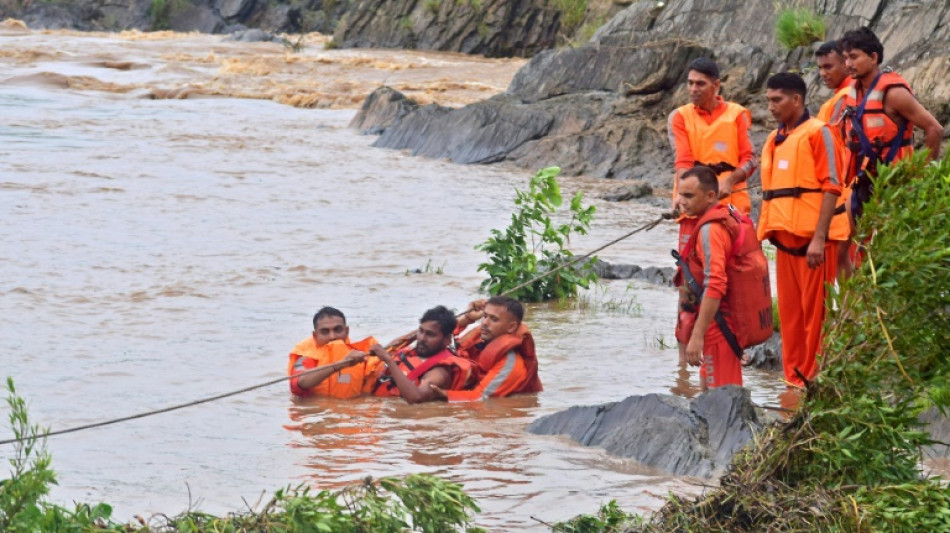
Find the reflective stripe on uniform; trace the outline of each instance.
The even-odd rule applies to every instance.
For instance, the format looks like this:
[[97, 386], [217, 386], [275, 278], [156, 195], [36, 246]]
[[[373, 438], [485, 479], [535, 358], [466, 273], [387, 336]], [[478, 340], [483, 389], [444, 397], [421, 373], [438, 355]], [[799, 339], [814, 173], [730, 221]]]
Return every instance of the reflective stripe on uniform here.
[[488, 385], [485, 389], [482, 395], [483, 399], [491, 397], [497, 390], [511, 375], [516, 362], [517, 356], [514, 350], [510, 350], [506, 356], [504, 367], [502, 369]]

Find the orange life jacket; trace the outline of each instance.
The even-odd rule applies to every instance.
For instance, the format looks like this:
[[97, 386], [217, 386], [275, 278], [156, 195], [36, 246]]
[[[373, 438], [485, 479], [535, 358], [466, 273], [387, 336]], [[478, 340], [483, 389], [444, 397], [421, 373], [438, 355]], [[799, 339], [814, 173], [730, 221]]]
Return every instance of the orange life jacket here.
[[522, 322], [515, 332], [497, 337], [486, 344], [481, 341], [479, 328], [474, 328], [459, 341], [459, 353], [463, 354], [475, 363], [476, 379], [480, 379], [487, 373], [504, 357], [513, 350], [520, 354], [524, 362], [529, 377], [524, 384], [512, 393], [529, 393], [540, 392], [544, 389], [538, 375], [538, 364], [533, 337], [526, 325]]
[[[845, 131], [847, 120], [845, 120], [844, 111], [846, 108], [846, 97], [851, 89], [850, 83], [845, 83], [844, 86], [837, 89], [833, 96], [822, 105], [816, 117], [817, 119], [826, 123], [835, 136], [839, 151], [842, 157], [842, 161], [848, 161], [848, 153], [845, 144]], [[851, 180], [847, 179], [844, 181], [848, 182]]]
[[895, 123], [884, 111], [884, 102], [887, 92], [894, 87], [903, 87], [913, 94], [908, 82], [898, 74], [889, 70], [884, 70], [873, 81], [870, 88], [859, 94], [856, 81], [852, 82], [845, 100], [846, 110], [848, 117], [846, 123], [847, 147], [856, 156], [854, 170], [866, 169], [873, 174], [878, 163], [889, 164], [894, 161], [904, 158], [912, 152], [913, 128], [905, 119]]
[[[368, 353], [373, 345], [379, 343], [373, 336], [351, 344], [350, 339], [333, 341], [322, 346], [317, 346], [314, 337], [310, 336], [296, 345], [289, 356], [288, 375], [293, 375], [309, 369], [338, 362], [344, 359], [351, 351], [356, 350]], [[329, 377], [315, 387], [305, 391], [291, 389], [297, 395], [302, 393], [340, 398], [351, 398], [370, 392], [374, 381], [368, 378], [375, 375], [381, 363], [377, 358], [371, 357], [362, 363], [342, 369]]]
[[[457, 356], [447, 349], [427, 358], [420, 358], [415, 349], [401, 351], [396, 354], [395, 359], [400, 370], [417, 386], [428, 371], [438, 366], [448, 367], [452, 372], [453, 376], [451, 385], [443, 390], [464, 390], [470, 383], [473, 377], [473, 361]], [[381, 397], [400, 397], [400, 391], [392, 379], [390, 371], [387, 367], [380, 369], [375, 385], [374, 395]]]
[[[763, 150], [761, 174], [763, 197], [758, 225], [758, 238], [763, 241], [777, 231], [784, 231], [806, 238], [812, 238], [818, 222], [823, 195], [819, 178], [824, 176], [816, 176], [815, 163], [810, 140], [813, 135], [823, 128], [832, 136], [824, 123], [816, 118], [809, 118], [794, 128], [780, 145], [776, 145], [775, 141], [778, 130], [771, 133]], [[835, 214], [832, 219], [828, 236], [828, 240], [847, 240], [850, 231], [849, 222], [845, 214], [845, 194], [838, 197]], [[841, 177], [843, 168], [840, 160], [829, 157], [829, 169]], [[788, 251], [796, 255], [805, 255], [797, 251]]]
[[673, 251], [682, 276], [695, 299], [681, 304], [692, 306], [683, 310], [695, 315], [698, 311], [703, 294], [704, 266], [695, 252], [698, 235], [703, 225], [711, 223], [720, 223], [729, 232], [732, 242], [732, 251], [726, 262], [727, 289], [715, 317], [715, 321], [727, 342], [739, 358], [742, 354], [742, 349], [765, 341], [771, 336], [773, 331], [771, 291], [767, 260], [756, 237], [755, 228], [751, 219], [731, 206], [715, 205], [700, 217], [687, 245], [685, 257]]
[[[751, 124], [751, 113], [743, 107], [733, 102], [725, 102], [727, 109], [709, 125], [692, 104], [683, 105], [677, 110], [683, 118], [688, 137], [689, 144], [696, 166], [706, 166], [712, 168], [717, 174], [720, 181], [731, 174], [740, 163], [740, 153], [738, 143], [738, 132], [735, 124], [740, 115], [746, 114]], [[733, 204], [746, 214], [751, 210], [751, 204], [747, 190], [733, 193], [719, 202], [724, 205]]]

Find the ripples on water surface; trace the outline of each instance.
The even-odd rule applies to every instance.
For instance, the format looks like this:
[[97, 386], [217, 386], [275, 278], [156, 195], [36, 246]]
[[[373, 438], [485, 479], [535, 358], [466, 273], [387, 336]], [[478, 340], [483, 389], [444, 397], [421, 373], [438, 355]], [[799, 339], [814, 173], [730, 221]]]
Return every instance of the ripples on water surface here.
[[[135, 413], [243, 387], [281, 375], [289, 348], [309, 334], [311, 314], [321, 305], [337, 305], [347, 313], [354, 337], [372, 334], [384, 341], [412, 329], [423, 310], [440, 303], [459, 309], [477, 294], [479, 254], [472, 247], [509, 220], [513, 186], [524, 186], [529, 173], [502, 167], [465, 167], [367, 147], [371, 140], [345, 128], [354, 111], [305, 110], [266, 101], [234, 99], [158, 100], [20, 86], [0, 88], [0, 194], [2, 255], [0, 260], [3, 374], [14, 376], [35, 420], [56, 429]], [[539, 529], [530, 514], [552, 521], [589, 511], [615, 497], [626, 509], [655, 509], [668, 491], [698, 492], [689, 480], [662, 475], [559, 438], [528, 435], [523, 428], [536, 417], [573, 405], [616, 401], [633, 394], [679, 390], [675, 351], [660, 347], [672, 341], [673, 291], [642, 283], [607, 282], [609, 296], [638, 299], [641, 315], [530, 306], [528, 319], [538, 343], [545, 393], [467, 405], [411, 405], [381, 399], [292, 401], [285, 384], [186, 410], [49, 440], [60, 483], [54, 499], [114, 502], [119, 517], [185, 509], [189, 490], [211, 513], [241, 509], [241, 496], [254, 503], [260, 492], [303, 481], [318, 487], [338, 486], [362, 477], [429, 472], [463, 483], [485, 509], [478, 521], [497, 531]], [[630, 204], [612, 204], [593, 199], [599, 210], [592, 234], [574, 243], [578, 251], [590, 249], [657, 217], [659, 209]], [[676, 230], [668, 224], [603, 252], [603, 259], [666, 266]], [[780, 384], [776, 375], [753, 371], [746, 376], [756, 401], [772, 403]], [[593, 198], [612, 184], [566, 179], [566, 189], [585, 188]], [[430, 263], [445, 274], [406, 274]]]

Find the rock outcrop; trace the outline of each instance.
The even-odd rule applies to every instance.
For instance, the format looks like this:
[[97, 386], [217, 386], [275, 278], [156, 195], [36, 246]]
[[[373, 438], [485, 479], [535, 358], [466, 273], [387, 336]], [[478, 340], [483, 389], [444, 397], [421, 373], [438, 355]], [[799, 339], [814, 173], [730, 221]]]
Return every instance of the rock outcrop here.
[[623, 401], [596, 406], [574, 407], [536, 420], [527, 428], [530, 433], [546, 435], [566, 435], [582, 445], [602, 447], [615, 456], [633, 459], [643, 464], [671, 474], [710, 477], [721, 475], [728, 466], [733, 455], [751, 440], [755, 432], [761, 429], [754, 407], [745, 389], [730, 386], [711, 390], [690, 401], [676, 396], [653, 394], [629, 397]]
[[334, 37], [335, 42], [343, 47], [373, 47], [455, 51], [480, 54], [491, 57], [529, 56], [554, 45], [560, 22], [561, 13], [542, 0], [359, 0], [348, 11], [337, 27]]
[[[654, 187], [668, 188], [673, 161], [666, 130], [669, 112], [688, 101], [683, 82], [689, 61], [698, 56], [714, 56], [723, 71], [723, 96], [749, 107], [753, 114], [753, 143], [760, 147], [772, 125], [761, 94], [769, 73], [793, 68], [805, 71], [811, 88], [810, 99], [814, 108], [829, 94], [819, 84], [810, 48], [782, 51], [773, 37], [776, 12], [769, 0], [714, 2], [710, 0], [672, 0], [667, 3], [643, 0], [632, 3], [597, 31], [590, 43], [578, 48], [542, 51], [518, 72], [505, 94], [459, 109], [423, 107], [395, 122], [373, 145], [408, 150], [412, 153], [467, 163], [507, 161], [529, 169], [557, 164], [567, 174], [583, 174], [596, 177], [645, 180]], [[905, 0], [847, 1], [820, 6], [831, 38], [860, 25], [869, 25], [883, 38], [886, 63], [903, 73], [913, 85], [920, 101], [944, 123], [950, 116], [950, 29], [950, 1], [922, 5]]]

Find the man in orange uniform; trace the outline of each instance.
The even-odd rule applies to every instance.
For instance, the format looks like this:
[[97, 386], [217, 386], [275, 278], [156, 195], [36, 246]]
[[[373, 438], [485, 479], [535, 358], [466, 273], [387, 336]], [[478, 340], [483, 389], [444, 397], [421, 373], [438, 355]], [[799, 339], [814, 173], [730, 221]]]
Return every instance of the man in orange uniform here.
[[454, 313], [443, 306], [438, 306], [425, 312], [421, 319], [415, 337], [415, 348], [402, 350], [394, 357], [378, 343], [370, 349], [387, 367], [380, 369], [373, 394], [377, 396], [386, 397], [400, 396], [410, 403], [419, 403], [441, 399], [429, 385], [445, 390], [464, 390], [472, 378], [472, 361], [456, 356], [450, 349], [457, 323]]
[[[834, 95], [822, 105], [816, 117], [829, 125], [841, 152], [843, 161], [847, 161], [848, 157], [844, 144], [845, 128], [844, 112], [846, 107], [845, 100], [852, 82], [845, 64], [845, 59], [838, 47], [837, 41], [829, 41], [822, 44], [815, 53], [819, 74], [826, 87], [834, 91]], [[838, 250], [838, 277], [846, 277], [851, 275], [852, 271], [851, 251], [852, 247], [850, 240], [841, 241]], [[846, 203], [850, 196], [849, 181], [845, 175], [843, 195]]]
[[835, 216], [836, 206], [843, 205], [841, 176], [844, 168], [834, 135], [824, 122], [810, 117], [805, 106], [806, 88], [804, 80], [798, 74], [778, 73], [767, 80], [768, 109], [780, 126], [769, 135], [762, 153], [762, 171], [763, 201], [757, 229], [760, 240], [768, 239], [777, 247], [776, 269], [779, 317], [783, 347], [783, 363], [786, 382], [791, 386], [801, 387], [817, 373], [817, 354], [821, 347], [823, 322], [825, 314], [826, 284], [835, 281], [838, 242], [847, 238], [849, 227], [843, 212]]
[[[708, 166], [717, 172], [719, 181], [719, 199], [724, 204], [732, 204], [747, 216], [751, 210], [751, 203], [748, 192], [744, 188], [745, 181], [757, 168], [757, 162], [749, 133], [751, 122], [751, 113], [740, 105], [725, 101], [719, 94], [721, 82], [718, 65], [709, 58], [698, 58], [690, 64], [687, 76], [687, 85], [691, 103], [678, 108], [671, 113], [668, 120], [668, 134], [675, 155], [673, 191], [674, 208], [677, 201], [678, 182], [683, 173], [695, 166]], [[690, 239], [696, 219], [687, 218], [680, 221], [678, 249], [685, 255], [682, 249]], [[679, 344], [680, 365], [686, 365], [685, 345]], [[732, 192], [738, 185], [744, 190]]]
[[461, 331], [481, 317], [481, 326], [460, 339], [459, 351], [472, 360], [477, 365], [478, 382], [471, 391], [446, 391], [436, 386], [430, 386], [437, 395], [451, 401], [475, 401], [495, 397], [505, 397], [513, 394], [539, 392], [543, 390], [538, 374], [538, 365], [533, 338], [527, 327], [523, 322], [524, 308], [516, 299], [500, 296], [496, 296], [489, 299], [472, 302], [470, 309], [461, 319], [457, 331]]
[[288, 375], [292, 376], [317, 367], [325, 368], [290, 380], [290, 389], [294, 395], [304, 397], [315, 395], [342, 398], [352, 398], [371, 391], [380, 362], [374, 358], [367, 360], [366, 354], [377, 341], [372, 336], [352, 344], [349, 338], [349, 328], [342, 312], [332, 307], [322, 307], [313, 318], [314, 329], [311, 336], [297, 344], [289, 356]]
[[[719, 204], [718, 180], [713, 170], [706, 167], [695, 167], [685, 171], [680, 178], [677, 196], [677, 205], [683, 214], [697, 219], [699, 229], [695, 239], [695, 246], [680, 252], [690, 273], [683, 273], [695, 281], [694, 286], [703, 292], [697, 295], [685, 282], [681, 287], [681, 308], [686, 315], [679, 321], [676, 334], [678, 341], [686, 345], [685, 352], [688, 365], [701, 367], [700, 373], [703, 389], [731, 385], [742, 386], [742, 374], [740, 360], [724, 336], [718, 324], [713, 322], [719, 310], [731, 331], [736, 329], [724, 300], [728, 283], [726, 265], [727, 260], [733, 253], [733, 237], [725, 224], [736, 224], [732, 217], [722, 215], [719, 211], [729, 212], [726, 206]], [[695, 309], [696, 298], [700, 298], [699, 308]], [[714, 219], [722, 223], [712, 223]]]
[[845, 98], [848, 115], [846, 123], [846, 145], [851, 154], [848, 169], [849, 177], [853, 182], [853, 191], [849, 205], [853, 218], [860, 217], [864, 204], [872, 194], [870, 178], [876, 175], [878, 164], [889, 164], [908, 156], [912, 151], [914, 125], [925, 132], [924, 145], [929, 148], [931, 159], [938, 158], [943, 129], [940, 124], [915, 98], [908, 83], [897, 73], [881, 68], [884, 55], [883, 45], [874, 33], [866, 27], [846, 32], [838, 43], [844, 54], [846, 66], [853, 80], [849, 93]]

